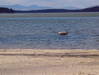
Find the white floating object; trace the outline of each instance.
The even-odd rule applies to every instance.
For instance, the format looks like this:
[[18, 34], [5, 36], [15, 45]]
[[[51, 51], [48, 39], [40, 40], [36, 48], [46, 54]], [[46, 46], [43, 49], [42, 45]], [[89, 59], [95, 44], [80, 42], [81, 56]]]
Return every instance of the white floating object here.
[[58, 32], [59, 35], [68, 35], [68, 32]]

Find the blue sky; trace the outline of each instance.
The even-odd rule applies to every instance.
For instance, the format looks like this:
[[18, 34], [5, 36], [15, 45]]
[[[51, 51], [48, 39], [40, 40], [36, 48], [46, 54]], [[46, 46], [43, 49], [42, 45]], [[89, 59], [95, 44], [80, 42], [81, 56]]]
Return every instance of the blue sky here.
[[35, 5], [39, 6], [50, 7], [60, 8], [71, 7], [83, 8], [93, 6], [99, 5], [99, 0], [0, 0], [0, 6], [3, 5], [13, 5], [17, 4], [25, 6]]

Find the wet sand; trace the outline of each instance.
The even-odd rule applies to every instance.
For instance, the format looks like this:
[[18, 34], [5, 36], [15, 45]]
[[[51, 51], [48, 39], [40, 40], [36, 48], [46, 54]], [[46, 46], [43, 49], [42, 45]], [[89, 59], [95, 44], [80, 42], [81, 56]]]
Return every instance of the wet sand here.
[[0, 75], [99, 75], [99, 51], [97, 50], [51, 50], [45, 49], [46, 50], [41, 49], [43, 50], [37, 49], [0, 49]]

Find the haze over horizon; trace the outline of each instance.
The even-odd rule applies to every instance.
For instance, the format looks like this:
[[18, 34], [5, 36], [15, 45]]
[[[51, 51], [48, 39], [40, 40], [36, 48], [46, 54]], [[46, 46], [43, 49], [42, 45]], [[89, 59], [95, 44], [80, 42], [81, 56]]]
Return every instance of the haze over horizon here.
[[63, 8], [70, 9], [80, 9], [94, 6], [98, 6], [99, 4], [99, 0], [0, 0], [0, 7], [7, 7], [17, 9], [39, 9], [54, 8], [62, 8], [65, 9]]

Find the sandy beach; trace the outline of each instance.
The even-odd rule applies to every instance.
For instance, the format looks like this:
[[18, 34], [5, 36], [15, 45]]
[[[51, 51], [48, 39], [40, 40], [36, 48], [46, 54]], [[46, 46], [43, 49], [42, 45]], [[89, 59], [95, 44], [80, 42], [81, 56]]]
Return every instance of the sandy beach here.
[[0, 75], [99, 75], [99, 51], [97, 50], [51, 50], [45, 49], [46, 50], [41, 49], [43, 50], [37, 49], [0, 49]]

